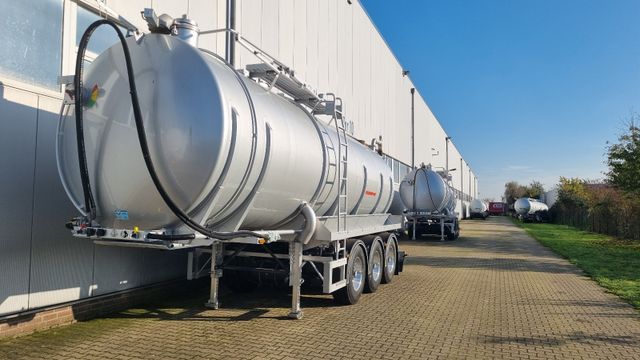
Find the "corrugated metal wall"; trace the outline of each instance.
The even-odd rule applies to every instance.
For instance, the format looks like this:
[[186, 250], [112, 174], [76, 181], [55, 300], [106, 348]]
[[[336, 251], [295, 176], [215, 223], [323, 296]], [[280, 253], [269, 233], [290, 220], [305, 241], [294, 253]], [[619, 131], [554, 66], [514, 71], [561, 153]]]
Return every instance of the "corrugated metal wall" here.
[[[55, 159], [56, 127], [63, 94], [7, 79], [0, 73], [0, 217], [3, 231], [0, 235], [0, 315], [130, 288], [163, 280], [184, 276], [186, 253], [104, 247], [70, 237], [63, 224], [77, 213], [68, 201], [58, 177]], [[402, 68], [358, 1], [350, 5], [344, 0], [238, 0], [237, 29], [247, 38], [296, 70], [296, 75], [320, 92], [334, 92], [345, 100], [347, 116], [355, 122], [355, 136], [367, 141], [382, 134], [385, 152], [408, 165], [411, 161], [410, 126], [410, 89], [414, 86], [409, 77], [402, 76]], [[416, 161], [444, 167], [445, 133], [425, 102], [416, 92]], [[178, 16], [187, 12], [187, 1], [159, 0], [110, 0], [102, 2], [145, 30], [139, 14], [142, 8], [153, 5], [157, 12]], [[225, 0], [191, 0], [189, 12], [203, 30], [225, 27]], [[95, 9], [97, 1], [59, 0], [64, 2], [63, 73], [72, 73], [75, 51], [74, 9], [78, 4]], [[200, 46], [224, 55], [224, 35], [210, 35], [201, 37]], [[464, 177], [464, 192], [476, 194], [475, 186], [468, 178], [474, 175], [467, 168], [454, 172], [453, 184], [459, 188], [461, 173]], [[257, 61], [252, 55], [237, 48], [238, 68]], [[450, 143], [449, 156], [450, 167], [459, 167], [461, 156], [455, 146]], [[440, 154], [435, 157], [431, 148]]]
[[60, 99], [16, 89], [7, 85], [0, 85], [0, 113], [2, 117], [0, 136], [0, 211], [3, 231], [0, 235], [0, 315], [79, 299], [95, 294], [102, 294], [178, 277], [184, 276], [186, 268], [186, 252], [172, 253], [148, 250], [111, 248], [95, 245], [91, 242], [72, 238], [63, 224], [77, 214], [67, 197], [59, 180], [55, 158], [55, 143]]

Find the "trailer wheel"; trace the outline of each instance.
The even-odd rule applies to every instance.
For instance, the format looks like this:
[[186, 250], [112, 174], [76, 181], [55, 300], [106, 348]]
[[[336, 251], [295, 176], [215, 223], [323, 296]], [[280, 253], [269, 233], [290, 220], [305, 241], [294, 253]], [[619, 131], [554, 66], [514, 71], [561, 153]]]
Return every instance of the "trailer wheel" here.
[[381, 244], [381, 239], [377, 236], [378, 241], [374, 241], [371, 246], [369, 253], [368, 267], [368, 271], [365, 291], [369, 293], [375, 292], [379, 286], [382, 280], [384, 268], [384, 257], [383, 248]]
[[357, 303], [362, 294], [365, 286], [367, 270], [365, 253], [362, 246], [354, 245], [350, 252], [347, 265], [347, 282], [346, 286], [332, 293], [335, 301], [340, 304], [345, 305], [352, 305]]
[[382, 283], [386, 284], [391, 282], [396, 272], [397, 262], [397, 246], [395, 240], [395, 236], [390, 235], [386, 245], [384, 263], [384, 269], [382, 279]]

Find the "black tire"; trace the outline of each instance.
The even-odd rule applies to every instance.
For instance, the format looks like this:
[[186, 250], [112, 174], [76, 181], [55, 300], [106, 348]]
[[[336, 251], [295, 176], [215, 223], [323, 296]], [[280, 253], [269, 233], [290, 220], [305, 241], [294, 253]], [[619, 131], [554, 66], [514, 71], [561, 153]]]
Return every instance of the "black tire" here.
[[412, 223], [408, 223], [406, 227], [406, 234], [409, 239], [412, 239], [413, 233], [413, 225]]
[[382, 279], [382, 284], [387, 284], [391, 282], [396, 272], [397, 264], [397, 246], [394, 235], [390, 235], [387, 242], [385, 248], [384, 269]]
[[384, 255], [383, 248], [381, 244], [381, 239], [377, 237], [379, 240], [373, 242], [369, 251], [368, 268], [367, 279], [365, 288], [365, 292], [372, 293], [376, 291], [381, 283], [383, 275], [384, 267]]
[[354, 245], [350, 252], [347, 265], [347, 282], [346, 286], [332, 293], [335, 302], [342, 305], [352, 305], [357, 303], [362, 294], [365, 287], [367, 269], [366, 262], [366, 256], [362, 246], [358, 245]]

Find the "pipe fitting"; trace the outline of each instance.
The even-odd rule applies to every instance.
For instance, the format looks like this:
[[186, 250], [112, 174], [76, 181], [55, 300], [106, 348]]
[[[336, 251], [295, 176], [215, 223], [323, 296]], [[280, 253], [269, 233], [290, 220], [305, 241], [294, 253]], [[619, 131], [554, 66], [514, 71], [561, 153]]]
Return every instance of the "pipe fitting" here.
[[315, 212], [312, 208], [308, 203], [304, 202], [301, 206], [301, 213], [306, 222], [302, 231], [296, 240], [303, 244], [307, 244], [311, 239], [315, 233], [317, 222], [317, 217]]

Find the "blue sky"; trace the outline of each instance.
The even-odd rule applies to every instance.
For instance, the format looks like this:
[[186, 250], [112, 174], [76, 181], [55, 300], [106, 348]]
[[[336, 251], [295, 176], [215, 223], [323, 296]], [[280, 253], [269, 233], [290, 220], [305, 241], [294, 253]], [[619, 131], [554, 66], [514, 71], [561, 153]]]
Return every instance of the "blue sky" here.
[[361, 0], [364, 6], [424, 97], [434, 113], [479, 177], [481, 197], [500, 198], [506, 182], [512, 180], [525, 184], [537, 179], [551, 189], [560, 177], [603, 178], [605, 143], [616, 139], [631, 111], [640, 111], [640, 0]]

